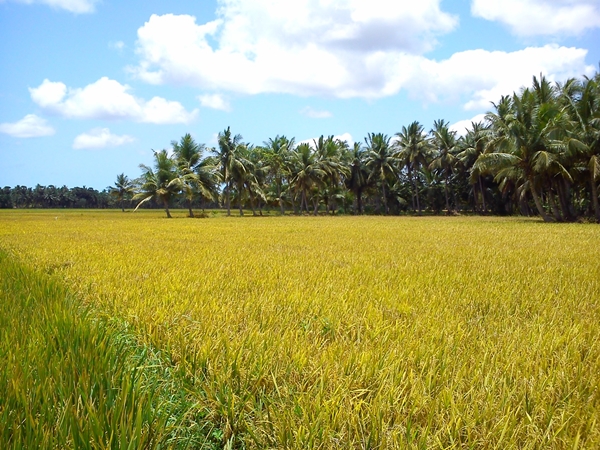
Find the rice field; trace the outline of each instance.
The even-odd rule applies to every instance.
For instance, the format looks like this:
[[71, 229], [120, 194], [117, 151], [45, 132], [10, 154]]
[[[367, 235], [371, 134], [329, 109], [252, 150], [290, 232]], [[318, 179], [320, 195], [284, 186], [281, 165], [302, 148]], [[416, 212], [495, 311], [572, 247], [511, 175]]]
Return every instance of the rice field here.
[[[91, 310], [89, 320], [118, 320], [134, 335], [138, 345], [157, 351], [185, 394], [188, 409], [179, 413], [206, 422], [212, 441], [161, 440], [163, 447], [215, 445], [228, 448], [350, 449], [545, 448], [599, 448], [600, 440], [600, 227], [589, 224], [545, 224], [533, 219], [478, 217], [264, 217], [187, 219], [181, 211], [170, 221], [159, 211], [14, 211], [0, 211], [0, 248], [13, 260], [64, 285], [81, 307]], [[0, 413], [8, 407], [0, 401]]]

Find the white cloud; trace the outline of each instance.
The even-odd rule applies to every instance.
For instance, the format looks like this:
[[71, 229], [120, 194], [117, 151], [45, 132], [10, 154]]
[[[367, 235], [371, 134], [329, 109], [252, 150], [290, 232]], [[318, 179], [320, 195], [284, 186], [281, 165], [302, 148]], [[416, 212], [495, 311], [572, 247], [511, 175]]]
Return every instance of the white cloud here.
[[403, 53], [418, 54], [435, 47], [437, 36], [453, 30], [458, 22], [455, 17], [440, 10], [438, 0], [423, 0], [411, 4], [378, 0], [346, 0], [338, 2], [327, 0], [300, 0], [293, 2], [274, 2], [270, 0], [222, 0], [219, 20], [198, 25], [194, 17], [187, 15], [153, 15], [138, 31], [137, 51], [140, 57], [139, 66], [129, 69], [138, 77], [150, 83], [167, 83], [192, 85], [209, 90], [225, 90], [251, 94], [271, 92], [307, 95], [319, 94], [343, 97], [378, 97], [385, 81], [381, 65], [389, 54]]
[[306, 107], [300, 110], [300, 113], [310, 118], [322, 119], [323, 118], [328, 118], [332, 117], [332, 113], [328, 111], [324, 110], [316, 110], [312, 108], [309, 106]]
[[166, 100], [160, 97], [154, 97], [148, 101], [135, 97], [129, 93], [130, 87], [126, 85], [122, 85], [116, 81], [103, 77], [97, 81], [82, 88], [67, 89], [66, 85], [61, 82], [53, 82], [45, 79], [41, 85], [36, 88], [29, 89], [33, 101], [41, 107], [50, 112], [69, 118], [87, 119], [132, 120], [140, 122], [160, 124], [179, 123], [188, 123], [196, 117], [198, 111], [187, 112], [183, 106], [178, 102]]
[[395, 95], [403, 90], [426, 103], [443, 101], [462, 102], [467, 109], [487, 108], [490, 101], [497, 101], [501, 94], [509, 94], [530, 82], [533, 75], [542, 72], [551, 79], [561, 80], [567, 77], [593, 73], [593, 67], [585, 64], [586, 50], [549, 45], [512, 52], [495, 52], [476, 50], [460, 52], [443, 61], [429, 60], [423, 53], [435, 45], [435, 36], [451, 31], [458, 21], [454, 17], [440, 10], [438, 0], [424, 0], [410, 4], [377, 0], [346, 0], [334, 3], [328, 0], [300, 0], [296, 2], [273, 2], [269, 0], [222, 0], [219, 19], [198, 25], [194, 17], [186, 15], [153, 15], [138, 31], [137, 52], [140, 58], [138, 66], [129, 69], [134, 75], [147, 82], [157, 84], [191, 85], [207, 90], [249, 94], [268, 93], [284, 93], [303, 96], [324, 96], [372, 99]]
[[472, 129], [472, 123], [483, 122], [485, 118], [485, 114], [478, 114], [470, 119], [462, 120], [455, 123], [449, 126], [449, 130], [456, 132], [456, 136], [465, 136], [467, 133], [467, 129]]
[[354, 144], [354, 140], [351, 134], [346, 132], [347, 133], [342, 133], [344, 134], [334, 136], [334, 139], [346, 142], [351, 148]]
[[551, 81], [563, 80], [569, 77], [578, 77], [583, 74], [590, 75], [594, 74], [594, 67], [585, 63], [586, 50], [574, 48], [560, 47], [556, 45], [548, 45], [543, 47], [532, 47], [513, 52], [474, 50], [457, 53], [446, 60], [438, 62], [419, 57], [403, 62], [410, 69], [405, 72], [403, 79], [392, 80], [389, 87], [392, 92], [402, 88], [408, 90], [411, 97], [420, 99], [427, 103], [443, 101], [461, 101], [465, 110], [489, 110], [491, 101], [497, 102], [502, 95], [509, 95], [525, 86], [530, 86], [534, 75], [542, 73]]
[[126, 135], [121, 135], [121, 136], [112, 134], [108, 128], [95, 128], [86, 133], [82, 133], [75, 138], [73, 144], [73, 149], [96, 149], [108, 147], [114, 147], [124, 145], [136, 141], [133, 137]]
[[56, 134], [54, 128], [47, 124], [46, 120], [34, 114], [27, 114], [24, 118], [17, 122], [13, 123], [4, 123], [0, 124], [0, 133], [4, 133], [14, 137], [25, 138], [48, 136]]
[[508, 26], [514, 34], [525, 36], [565, 34], [566, 35], [578, 35], [588, 29], [600, 27], [600, 3], [596, 0], [472, 0], [471, 10], [473, 15], [492, 21], [498, 21]]
[[91, 13], [95, 11], [95, 5], [98, 0], [12, 0], [20, 3], [31, 4], [37, 3], [38, 4], [44, 4], [52, 7], [58, 9], [63, 9], [73, 13], [79, 14], [84, 13]]
[[[350, 133], [347, 132], [342, 134], [333, 136], [333, 140], [339, 140], [347, 143], [351, 148], [354, 144], [354, 139]], [[309, 144], [310, 147], [314, 149], [316, 148], [315, 143], [319, 140], [319, 136], [314, 138], [311, 138], [298, 141], [296, 145], [299, 145], [305, 143]], [[325, 140], [328, 136], [324, 136]]]
[[109, 41], [109, 47], [112, 48], [116, 49], [118, 51], [122, 51], [125, 47], [125, 43], [122, 41], [114, 41], [116, 42], [111, 41], [110, 43]]
[[204, 95], [199, 95], [198, 99], [203, 107], [205, 107], [225, 111], [230, 111], [231, 109], [229, 102], [222, 97], [221, 95], [217, 94], [208, 94]]

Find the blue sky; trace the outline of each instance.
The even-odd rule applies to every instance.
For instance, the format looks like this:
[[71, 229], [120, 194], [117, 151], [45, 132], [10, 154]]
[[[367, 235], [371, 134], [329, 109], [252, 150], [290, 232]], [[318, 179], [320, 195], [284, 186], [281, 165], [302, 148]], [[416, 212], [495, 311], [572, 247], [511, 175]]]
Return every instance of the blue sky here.
[[152, 164], [152, 150], [162, 150], [189, 131], [197, 142], [216, 147], [216, 134], [228, 127], [256, 146], [279, 134], [301, 141], [324, 135], [336, 135], [351, 142], [362, 141], [369, 132], [382, 132], [391, 136], [416, 119], [429, 130], [436, 119], [446, 119], [460, 132], [471, 120], [491, 109], [491, 102], [530, 83], [533, 75], [543, 73], [554, 81], [596, 73], [600, 59], [600, 0], [421, 0], [417, 2], [381, 0], [221, 0], [217, 1], [93, 0], [0, 0], [0, 186], [47, 184], [103, 188], [113, 184], [119, 172], [134, 178], [140, 174], [139, 163]]

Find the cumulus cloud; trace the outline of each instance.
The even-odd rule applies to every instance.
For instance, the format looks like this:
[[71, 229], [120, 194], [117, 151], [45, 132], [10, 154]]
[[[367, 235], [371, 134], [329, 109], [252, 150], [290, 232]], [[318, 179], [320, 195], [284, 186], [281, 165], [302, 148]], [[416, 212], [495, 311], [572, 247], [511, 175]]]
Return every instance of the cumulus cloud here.
[[468, 129], [472, 129], [472, 123], [483, 122], [485, 118], [485, 114], [478, 114], [470, 119], [462, 120], [455, 123], [449, 126], [450, 131], [454, 131], [457, 136], [465, 136]]
[[332, 113], [328, 111], [324, 110], [316, 110], [312, 108], [309, 106], [306, 107], [300, 110], [301, 114], [310, 118], [322, 119], [323, 118], [328, 118], [332, 117]]
[[305, 95], [328, 94], [340, 97], [376, 97], [383, 81], [380, 65], [388, 53], [403, 52], [418, 55], [435, 47], [437, 36], [453, 30], [458, 22], [457, 18], [440, 10], [439, 0], [424, 0], [410, 4], [377, 0], [348, 0], [337, 2], [326, 0], [300, 0], [293, 2], [273, 2], [269, 0], [222, 0], [218, 20], [197, 25], [195, 17], [187, 15], [153, 15], [138, 31], [137, 51], [141, 62], [130, 71], [149, 83], [168, 83], [193, 85], [209, 90], [227, 90], [245, 93], [281, 92]]
[[557, 81], [572, 77], [577, 77], [583, 74], [590, 75], [594, 74], [594, 67], [585, 63], [586, 50], [559, 46], [553, 44], [542, 47], [532, 47], [513, 52], [473, 50], [456, 53], [448, 59], [439, 62], [421, 58], [412, 60], [403, 80], [393, 80], [389, 88], [393, 91], [402, 88], [408, 90], [410, 96], [428, 103], [443, 101], [462, 101], [464, 109], [484, 111], [490, 109], [490, 101], [497, 102], [502, 95], [509, 95], [525, 86], [530, 86], [534, 75], [542, 73], [551, 81]]
[[[351, 148], [354, 144], [354, 139], [350, 133], [346, 132], [339, 135], [334, 135], [333, 138], [335, 140], [339, 140], [347, 143]], [[305, 139], [297, 142], [297, 146], [304, 143], [308, 144], [311, 148], [315, 149], [316, 143], [319, 139], [319, 137], [315, 137], [313, 138]]]
[[48, 136], [56, 134], [54, 128], [47, 124], [46, 120], [34, 114], [28, 114], [22, 119], [14, 123], [4, 123], [0, 124], [0, 133], [4, 133], [14, 137], [22, 138], [26, 138]]
[[231, 109], [229, 102], [222, 97], [221, 95], [217, 94], [205, 94], [207, 95], [202, 95], [198, 97], [198, 99], [203, 107], [225, 111], [230, 111]]
[[97, 2], [97, 0], [12, 0], [20, 3], [29, 4], [44, 4], [52, 7], [58, 9], [63, 9], [76, 14], [87, 13], [91, 13], [95, 11], [95, 5]]
[[344, 134], [334, 136], [334, 140], [335, 139], [345, 142], [351, 147], [354, 145], [354, 140], [351, 134], [346, 132], [347, 133], [342, 133]]
[[508, 26], [514, 34], [523, 36], [564, 34], [569, 35], [577, 35], [589, 29], [600, 27], [600, 3], [596, 0], [472, 0], [471, 10], [473, 15], [487, 20], [500, 22]]
[[160, 124], [183, 123], [188, 123], [196, 117], [197, 110], [189, 112], [178, 102], [166, 100], [160, 97], [154, 97], [148, 101], [135, 97], [129, 93], [131, 87], [123, 85], [116, 81], [103, 77], [97, 81], [82, 88], [68, 88], [63, 82], [53, 82], [45, 79], [39, 87], [29, 89], [32, 100], [45, 110], [65, 117], [83, 119], [133, 120], [139, 122]]
[[386, 2], [378, 0], [346, 0], [334, 3], [324, 0], [300, 0], [296, 2], [273, 2], [269, 0], [222, 0], [218, 19], [201, 25], [190, 15], [153, 15], [138, 31], [137, 52], [140, 58], [138, 66], [128, 68], [135, 77], [154, 84], [190, 85], [209, 91], [234, 92], [246, 94], [281, 93], [303, 96], [322, 96], [372, 99], [391, 96], [403, 91], [425, 103], [444, 101], [462, 102], [467, 109], [481, 108], [531, 81], [531, 76], [542, 72], [552, 80], [592, 73], [594, 68], [585, 64], [586, 50], [549, 45], [512, 52], [463, 51], [441, 62], [427, 58], [426, 51], [434, 47], [438, 36], [453, 30], [458, 23], [455, 17], [441, 10], [439, 0], [423, 0], [407, 6], [404, 2]]
[[73, 144], [73, 149], [96, 149], [108, 147], [114, 147], [123, 145], [134, 142], [134, 138], [128, 135], [118, 135], [112, 134], [108, 128], [95, 128], [86, 133], [82, 133], [75, 138]]

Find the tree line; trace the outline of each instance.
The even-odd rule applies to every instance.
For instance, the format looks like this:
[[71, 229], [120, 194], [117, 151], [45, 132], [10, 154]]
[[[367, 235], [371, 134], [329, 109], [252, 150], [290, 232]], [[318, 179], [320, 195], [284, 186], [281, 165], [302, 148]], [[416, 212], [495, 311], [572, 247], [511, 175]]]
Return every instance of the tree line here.
[[[551, 83], [545, 76], [533, 77], [532, 85], [510, 95], [502, 96], [482, 122], [472, 123], [464, 135], [458, 136], [445, 120], [436, 120], [428, 131], [417, 121], [411, 123], [392, 136], [381, 133], [369, 133], [363, 141], [351, 145], [333, 136], [321, 136], [313, 141], [296, 143], [295, 139], [278, 135], [258, 145], [248, 143], [228, 128], [218, 134], [218, 147], [212, 148], [197, 142], [188, 134], [172, 144], [172, 151], [154, 151], [152, 166], [141, 164], [141, 177], [132, 179], [121, 173], [112, 187], [106, 189], [100, 197], [110, 199], [93, 207], [117, 206], [162, 207], [169, 218], [172, 206], [185, 207], [193, 218], [194, 208], [223, 207], [230, 216], [232, 208], [238, 208], [240, 216], [249, 208], [255, 216], [274, 209], [281, 214], [399, 214], [403, 212], [445, 214], [461, 213], [539, 215], [545, 221], [571, 221], [584, 218], [600, 221], [598, 186], [600, 179], [600, 73], [592, 77], [572, 78], [563, 83]], [[16, 195], [12, 205], [21, 207]]]

